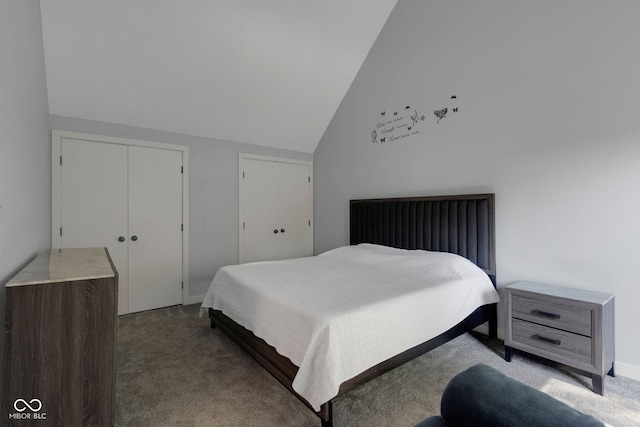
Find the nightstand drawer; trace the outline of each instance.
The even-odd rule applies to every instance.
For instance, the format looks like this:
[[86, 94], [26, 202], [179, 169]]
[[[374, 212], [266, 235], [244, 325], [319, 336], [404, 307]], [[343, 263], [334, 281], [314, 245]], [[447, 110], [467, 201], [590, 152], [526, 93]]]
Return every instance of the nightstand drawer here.
[[592, 311], [586, 308], [575, 307], [568, 304], [554, 303], [525, 297], [517, 295], [512, 295], [512, 317], [525, 320], [590, 337], [592, 336]]
[[565, 358], [569, 360], [583, 363], [588, 365], [592, 365], [592, 339], [580, 335], [517, 319], [513, 319], [512, 324], [512, 336], [514, 344], [519, 343]]

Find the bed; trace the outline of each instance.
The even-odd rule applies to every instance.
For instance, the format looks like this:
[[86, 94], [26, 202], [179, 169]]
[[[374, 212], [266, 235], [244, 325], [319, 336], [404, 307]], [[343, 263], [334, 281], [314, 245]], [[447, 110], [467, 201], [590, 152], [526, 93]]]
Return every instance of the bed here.
[[[495, 250], [493, 193], [472, 195], [358, 200], [350, 201], [350, 246], [337, 248], [315, 257], [224, 267], [216, 275], [201, 309], [208, 311], [212, 327], [219, 327], [321, 418], [323, 426], [332, 426], [332, 399], [486, 322], [491, 335], [496, 336]], [[448, 288], [465, 297], [460, 304], [444, 291]], [[421, 305], [436, 301], [433, 307], [420, 310]], [[439, 273], [440, 264], [447, 273], [446, 277]], [[429, 287], [417, 283], [423, 280], [429, 281]], [[445, 324], [435, 320], [447, 317]], [[474, 296], [476, 287], [480, 296]]]

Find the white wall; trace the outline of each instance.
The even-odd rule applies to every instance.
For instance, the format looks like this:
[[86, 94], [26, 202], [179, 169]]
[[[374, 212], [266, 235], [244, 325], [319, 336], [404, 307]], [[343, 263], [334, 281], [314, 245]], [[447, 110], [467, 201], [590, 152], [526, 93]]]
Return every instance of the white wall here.
[[[3, 0], [0, 4], [0, 247], [0, 319], [4, 320], [5, 292], [4, 284], [36, 256], [38, 252], [49, 247], [50, 236], [49, 225], [50, 196], [49, 177], [49, 145], [48, 108], [39, 4], [38, 0]], [[2, 360], [3, 350], [0, 354], [0, 366]], [[2, 333], [0, 344], [4, 337]]]
[[[640, 379], [640, 342], [635, 324], [636, 312], [640, 299], [640, 246], [640, 196], [640, 84], [640, 57], [638, 53], [640, 2], [584, 0], [514, 2], [510, 0], [457, 1], [445, 0], [399, 0], [314, 154], [315, 188], [315, 253], [348, 243], [348, 199], [355, 198], [496, 192], [497, 274], [499, 287], [522, 279], [555, 283], [616, 294], [616, 373]], [[421, 133], [385, 144], [371, 142], [371, 134], [384, 113], [403, 112], [407, 104], [426, 116], [413, 127]], [[449, 114], [437, 124], [432, 110], [449, 107]]]
[[55, 129], [174, 144], [189, 146], [189, 273], [190, 285], [189, 294], [196, 302], [200, 296], [205, 294], [217, 270], [223, 265], [238, 264], [238, 218], [239, 214], [238, 153], [257, 154], [301, 160], [312, 160], [312, 154], [276, 149], [253, 145], [191, 136], [74, 118], [50, 115], [50, 127]]

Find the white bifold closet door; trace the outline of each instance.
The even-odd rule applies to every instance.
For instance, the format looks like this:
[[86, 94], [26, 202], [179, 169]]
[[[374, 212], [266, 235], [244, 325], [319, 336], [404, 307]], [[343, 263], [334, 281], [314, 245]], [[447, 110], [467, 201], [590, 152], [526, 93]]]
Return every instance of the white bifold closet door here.
[[240, 263], [302, 257], [312, 255], [313, 249], [311, 215], [312, 217], [312, 166], [310, 162], [268, 158], [240, 155]]
[[58, 243], [60, 248], [85, 247], [107, 247], [119, 275], [119, 315], [182, 303], [183, 252], [182, 243], [182, 153], [178, 151], [67, 138], [62, 138], [60, 150], [60, 234]]
[[129, 311], [133, 312], [174, 305], [182, 303], [182, 198], [182, 154], [175, 151], [129, 146], [129, 231], [130, 235], [129, 254]]

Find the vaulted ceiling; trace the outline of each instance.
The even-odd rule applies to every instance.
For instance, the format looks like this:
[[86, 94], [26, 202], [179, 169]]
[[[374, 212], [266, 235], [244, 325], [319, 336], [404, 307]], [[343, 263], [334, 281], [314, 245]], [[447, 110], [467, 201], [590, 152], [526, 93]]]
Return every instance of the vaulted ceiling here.
[[255, 144], [304, 152], [313, 152], [397, 0], [40, 0], [50, 114], [126, 125], [223, 140]]

